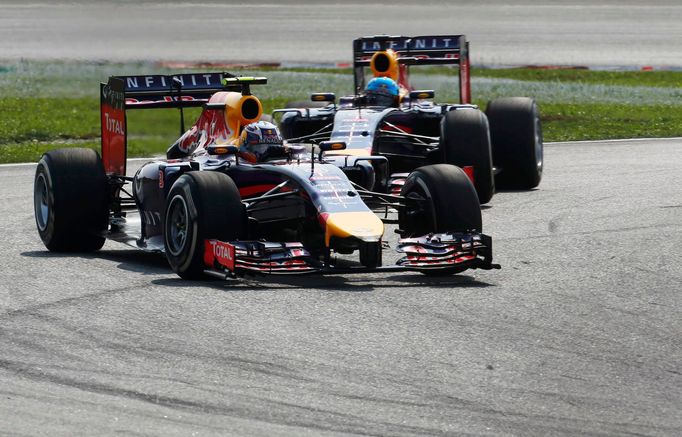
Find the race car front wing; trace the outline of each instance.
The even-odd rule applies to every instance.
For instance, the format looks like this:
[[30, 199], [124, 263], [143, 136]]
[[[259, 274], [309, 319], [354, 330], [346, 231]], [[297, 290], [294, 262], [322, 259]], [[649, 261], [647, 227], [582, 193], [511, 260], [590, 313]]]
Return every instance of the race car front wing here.
[[464, 270], [469, 268], [492, 269], [499, 269], [500, 265], [492, 263], [492, 238], [486, 235], [477, 233], [435, 233], [420, 237], [399, 239], [396, 251], [406, 254], [393, 266], [384, 266], [371, 269], [363, 267], [350, 267], [342, 268], [323, 264], [315, 257], [300, 242], [289, 242], [281, 243], [262, 241], [239, 241], [225, 242], [213, 239], [204, 241], [204, 264], [208, 270], [230, 276], [249, 274], [295, 274], [318, 273], [322, 274], [343, 273], [360, 273], [374, 271], [390, 271], [413, 270], [419, 271], [448, 269], [460, 267]]

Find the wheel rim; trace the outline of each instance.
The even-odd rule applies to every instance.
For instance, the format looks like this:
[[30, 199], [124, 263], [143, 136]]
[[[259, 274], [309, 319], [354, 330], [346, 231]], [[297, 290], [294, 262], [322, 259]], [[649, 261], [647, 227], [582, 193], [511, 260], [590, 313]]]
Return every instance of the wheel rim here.
[[412, 229], [409, 229], [410, 233], [415, 235], [419, 235], [434, 231], [437, 226], [434, 213], [431, 209], [423, 209], [424, 203], [431, 199], [428, 189], [421, 180], [417, 180], [415, 184], [411, 188], [410, 192], [405, 195], [405, 197], [417, 201], [419, 206], [417, 206], [416, 210], [408, 209], [404, 213], [409, 217], [407, 221]]
[[182, 196], [176, 195], [171, 201], [166, 219], [167, 220], [166, 231], [166, 240], [169, 252], [174, 256], [178, 256], [184, 249], [187, 241], [187, 234], [189, 227], [189, 216], [187, 204]]
[[40, 173], [37, 178], [34, 187], [34, 208], [37, 225], [40, 231], [44, 231], [47, 227], [50, 215], [49, 198], [49, 193], [46, 179], [43, 173]]

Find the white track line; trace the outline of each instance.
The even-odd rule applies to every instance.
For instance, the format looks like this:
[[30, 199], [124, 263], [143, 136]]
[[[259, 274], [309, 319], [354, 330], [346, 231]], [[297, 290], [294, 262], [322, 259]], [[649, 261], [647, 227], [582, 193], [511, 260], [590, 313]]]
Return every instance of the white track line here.
[[[546, 146], [557, 146], [571, 144], [584, 144], [607, 143], [617, 143], [640, 142], [644, 141], [648, 142], [669, 141], [682, 141], [682, 137], [672, 137], [670, 138], [643, 138], [621, 139], [599, 140], [572, 141], [554, 142], [543, 143]], [[11, 163], [9, 164], [0, 164], [0, 168], [5, 167], [12, 167], [33, 166], [37, 163]], [[163, 156], [156, 156], [158, 157], [144, 158], [131, 158], [127, 160], [130, 162], [146, 161], [158, 158], [163, 160]]]
[[[34, 166], [38, 163], [36, 162], [32, 162], [30, 163], [18, 163], [0, 164], [0, 168], [5, 167], [15, 167]], [[152, 160], [157, 158], [162, 159], [163, 159], [162, 155], [157, 157], [145, 158], [132, 158], [128, 159], [128, 162], [132, 162], [147, 161]]]
[[583, 144], [606, 143], [617, 143], [640, 142], [650, 142], [673, 141], [682, 141], [682, 137], [671, 137], [667, 138], [642, 138], [620, 139], [594, 140], [572, 141], [552, 142], [544, 143], [545, 146], [549, 146], [571, 144]]

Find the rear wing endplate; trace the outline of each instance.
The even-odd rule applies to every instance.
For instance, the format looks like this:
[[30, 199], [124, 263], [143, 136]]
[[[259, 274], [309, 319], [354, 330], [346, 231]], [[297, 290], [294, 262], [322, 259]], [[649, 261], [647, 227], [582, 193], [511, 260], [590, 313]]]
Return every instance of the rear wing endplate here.
[[470, 80], [469, 45], [465, 35], [430, 35], [409, 37], [405, 36], [396, 36], [381, 35], [356, 38], [353, 43], [353, 58], [355, 93], [363, 92], [365, 85], [364, 68], [369, 66], [372, 55], [376, 52], [391, 49], [398, 53], [399, 57], [398, 62], [403, 65], [423, 65], [454, 64], [459, 65], [459, 91], [461, 103], [471, 103]]
[[200, 107], [207, 103], [213, 94], [220, 91], [240, 91], [244, 94], [250, 94], [249, 85], [267, 83], [267, 79], [262, 77], [241, 77], [225, 72], [196, 73], [165, 75], [111, 76], [106, 84], [100, 83], [101, 132], [101, 153], [106, 173], [111, 174], [125, 175], [127, 151], [127, 126], [126, 111], [132, 109], [177, 108]]

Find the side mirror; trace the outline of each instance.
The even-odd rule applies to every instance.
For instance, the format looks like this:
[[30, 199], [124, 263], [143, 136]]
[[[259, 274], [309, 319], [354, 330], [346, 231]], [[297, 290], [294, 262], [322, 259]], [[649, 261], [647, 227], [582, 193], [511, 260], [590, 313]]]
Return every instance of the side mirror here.
[[214, 145], [207, 146], [207, 151], [209, 155], [235, 155], [238, 153], [239, 149], [236, 145]]
[[345, 150], [347, 146], [345, 142], [341, 141], [324, 141], [319, 143], [319, 148], [321, 152], [330, 151]]
[[434, 98], [435, 94], [434, 90], [414, 90], [416, 91], [411, 91], [409, 94], [410, 100], [423, 99], [430, 99]]
[[336, 99], [335, 94], [333, 93], [314, 93], [312, 94], [311, 95], [311, 101], [316, 102], [329, 102], [334, 103]]

